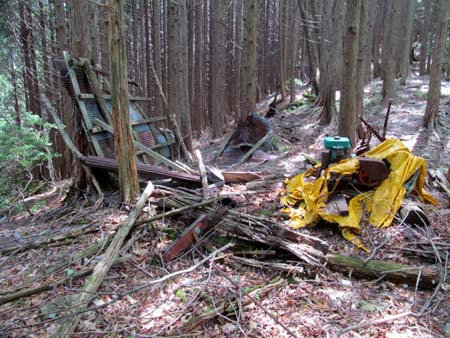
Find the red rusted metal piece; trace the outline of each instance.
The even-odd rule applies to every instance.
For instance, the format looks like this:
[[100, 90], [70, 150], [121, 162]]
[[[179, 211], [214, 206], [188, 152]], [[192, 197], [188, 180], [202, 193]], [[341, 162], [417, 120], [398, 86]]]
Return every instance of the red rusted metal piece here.
[[359, 160], [360, 164], [360, 168], [358, 174], [358, 179], [359, 183], [367, 187], [372, 188], [377, 186], [381, 184], [381, 182], [389, 176], [390, 171], [387, 164], [383, 161], [378, 159], [365, 157], [360, 157]]
[[179, 238], [169, 245], [162, 255], [162, 260], [166, 263], [174, 259], [191, 246], [203, 234], [211, 227], [218, 223], [223, 215], [228, 209], [228, 206], [222, 205], [217, 209], [212, 217], [209, 217], [203, 214], [199, 217], [183, 232]]

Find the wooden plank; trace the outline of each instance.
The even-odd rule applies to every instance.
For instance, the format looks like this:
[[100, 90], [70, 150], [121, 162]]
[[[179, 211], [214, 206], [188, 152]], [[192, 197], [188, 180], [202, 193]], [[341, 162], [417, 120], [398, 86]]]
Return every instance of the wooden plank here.
[[[139, 142], [135, 141], [133, 141], [134, 144], [136, 148], [140, 150], [145, 152], [148, 155], [160, 161], [171, 168], [185, 172], [187, 171], [183, 168], [183, 167], [168, 159], [144, 145]], [[109, 125], [102, 121], [96, 118], [93, 122], [100, 126], [106, 131], [112, 134], [113, 134], [113, 128]]]
[[[79, 108], [82, 115], [83, 120], [88, 131], [92, 129], [93, 125], [84, 102], [77, 97], [81, 94], [81, 92], [75, 72], [72, 66], [71, 67], [70, 57], [67, 51], [64, 51], [63, 54], [64, 58], [72, 85]], [[91, 141], [98, 156], [104, 156], [104, 152], [95, 137], [90, 137]]]

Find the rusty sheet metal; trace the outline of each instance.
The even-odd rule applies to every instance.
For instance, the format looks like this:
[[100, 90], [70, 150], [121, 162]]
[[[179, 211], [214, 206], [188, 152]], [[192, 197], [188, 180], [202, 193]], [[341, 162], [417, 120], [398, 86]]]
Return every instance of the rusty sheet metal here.
[[[151, 149], [160, 144], [169, 144], [157, 150], [160, 154], [167, 158], [174, 158], [174, 154], [170, 146], [170, 144], [174, 144], [174, 138], [170, 136], [170, 133], [164, 133], [150, 123], [141, 123], [132, 126], [136, 140], [147, 147]], [[93, 98], [76, 97], [75, 91], [70, 77], [66, 62], [63, 57], [57, 57], [53, 59], [54, 67], [59, 71], [63, 85], [71, 97], [76, 101], [82, 102], [86, 107], [89, 119], [93, 122], [96, 118], [107, 124], [107, 119], [103, 116], [95, 99]], [[92, 144], [92, 137], [98, 142], [105, 158], [114, 158], [114, 142], [113, 135], [105, 131], [97, 131], [87, 130], [85, 121], [83, 121], [83, 128], [88, 140], [90, 152], [97, 155]], [[74, 70], [77, 83], [82, 94], [93, 94], [91, 87], [82, 67], [74, 65], [70, 67]], [[145, 120], [146, 116], [141, 113], [133, 102], [130, 102], [129, 109], [131, 122], [135, 122]], [[136, 159], [140, 162], [145, 162], [151, 164], [156, 164], [155, 159], [145, 154], [139, 154]], [[110, 114], [112, 114], [112, 107], [110, 99], [105, 99], [106, 106]]]

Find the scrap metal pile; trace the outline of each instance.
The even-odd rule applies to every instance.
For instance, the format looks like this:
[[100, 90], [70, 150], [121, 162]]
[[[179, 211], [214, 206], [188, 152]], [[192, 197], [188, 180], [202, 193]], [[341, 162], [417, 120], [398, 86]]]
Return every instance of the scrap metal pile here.
[[437, 204], [436, 200], [423, 189], [426, 175], [426, 162], [423, 158], [413, 155], [403, 143], [396, 139], [388, 139], [376, 147], [360, 156], [343, 160], [326, 168], [322, 174], [317, 177], [317, 173], [323, 168], [319, 165], [291, 179], [286, 182], [286, 195], [282, 197], [282, 202], [286, 207], [282, 210], [290, 215], [290, 226], [297, 229], [310, 225], [315, 225], [322, 219], [328, 222], [338, 224], [344, 237], [355, 244], [359, 248], [367, 251], [358, 237], [361, 232], [361, 219], [367, 215], [369, 223], [376, 227], [386, 227], [390, 226], [402, 203], [406, 194], [412, 194], [416, 196], [423, 202]]

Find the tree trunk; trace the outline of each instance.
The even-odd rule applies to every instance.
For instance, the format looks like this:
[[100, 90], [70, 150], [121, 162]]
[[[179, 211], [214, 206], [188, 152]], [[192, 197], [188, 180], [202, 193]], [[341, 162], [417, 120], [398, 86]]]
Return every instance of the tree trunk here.
[[439, 115], [440, 95], [443, 59], [446, 46], [447, 30], [447, 26], [449, 13], [450, 1], [446, 0], [439, 0], [438, 7], [436, 7], [439, 14], [436, 24], [436, 37], [432, 55], [431, 70], [429, 86], [426, 109], [423, 124], [427, 129], [432, 130], [439, 124]]
[[249, 114], [255, 110], [256, 104], [256, 42], [257, 44], [256, 35], [256, 24], [257, 4], [256, 0], [246, 0], [244, 4], [244, 26], [242, 64], [241, 87], [241, 119], [246, 118]]
[[[161, 48], [161, 1], [153, 1], [153, 16], [154, 32], [153, 30], [154, 38], [153, 37], [154, 45], [154, 64], [156, 72], [158, 79], [162, 79]], [[155, 93], [155, 115], [159, 116], [163, 112], [161, 95]]]
[[[280, 55], [279, 63], [280, 67], [280, 84], [281, 96], [283, 100], [286, 95], [285, 91], [286, 79], [286, 57], [285, 57], [287, 49], [287, 32], [286, 34], [287, 26], [286, 21], [287, 9], [287, 5], [286, 0], [279, 0], [279, 33], [280, 37], [279, 39], [280, 43], [279, 47]], [[244, 15], [244, 23], [246, 19]]]
[[320, 119], [320, 123], [325, 124], [329, 124], [336, 112], [336, 94], [337, 76], [339, 68], [339, 61], [341, 58], [343, 37], [342, 36], [342, 29], [343, 19], [342, 15], [344, 2], [341, 0], [335, 0], [332, 7], [327, 6], [323, 6], [322, 19], [322, 32], [321, 49], [320, 93], [316, 103], [323, 106]]
[[[91, 53], [92, 51], [88, 20], [90, 16], [89, 14], [90, 4], [89, 2], [81, 1], [74, 1], [69, 3], [69, 25], [70, 29], [69, 34], [70, 51], [73, 56], [80, 58], [84, 58], [91, 59]], [[86, 139], [83, 135], [81, 117], [78, 109], [71, 104], [72, 109], [64, 112], [67, 116], [63, 119], [69, 123], [67, 126], [72, 139], [73, 139], [76, 146], [82, 153], [86, 153], [88, 148]], [[74, 177], [74, 184], [77, 189], [81, 190], [86, 188], [87, 182], [87, 178], [79, 160], [73, 157], [72, 169], [72, 173]]]
[[[64, 0], [54, 0], [55, 29], [56, 37], [56, 56], [62, 57], [64, 50], [68, 50], [68, 45], [66, 25], [66, 13], [64, 7]], [[57, 107], [60, 119], [62, 120], [69, 133], [73, 130], [73, 119], [66, 113], [73, 110], [72, 100], [66, 92], [61, 83], [59, 75], [57, 78], [57, 86], [59, 90], [57, 97], [59, 98]], [[61, 178], [67, 178], [73, 175], [73, 170], [72, 166], [73, 158], [72, 153], [68, 147], [66, 147], [64, 142], [58, 142], [58, 152], [62, 154], [61, 165], [58, 166], [61, 174]]]
[[[153, 58], [151, 45], [150, 40], [150, 21], [149, 14], [150, 16], [149, 9], [148, 0], [144, 0], [143, 4], [144, 24], [144, 42], [146, 79], [144, 89], [145, 87], [145, 93], [148, 98], [151, 98], [153, 93], [152, 86], [152, 68]], [[151, 109], [151, 102], [147, 100], [146, 108], [146, 112], [148, 116], [152, 116]]]
[[114, 135], [115, 156], [118, 162], [119, 168], [119, 185], [121, 198], [122, 202], [129, 203], [134, 201], [139, 191], [138, 177], [137, 175], [135, 153], [130, 122], [128, 88], [128, 73], [126, 43], [126, 36], [124, 24], [124, 0], [110, 0], [109, 29], [108, 37], [109, 43], [111, 87], [111, 95]]
[[410, 68], [410, 58], [411, 50], [412, 30], [414, 19], [415, 7], [415, 1], [403, 0], [403, 12], [406, 12], [406, 17], [402, 24], [401, 44], [398, 44], [401, 46], [400, 65], [400, 72], [401, 76], [400, 85], [405, 86], [406, 84], [406, 80], [409, 74]]
[[424, 76], [426, 73], [426, 66], [427, 62], [429, 33], [430, 33], [431, 29], [432, 4], [433, 0], [423, 0], [424, 19], [421, 27], [420, 36], [420, 52], [419, 75]]
[[290, 28], [291, 26], [290, 39], [291, 43], [289, 45], [290, 56], [289, 65], [288, 70], [289, 68], [290, 88], [290, 103], [294, 102], [296, 97], [295, 78], [297, 58], [298, 51], [299, 29], [297, 18], [299, 14], [298, 12], [298, 8], [297, 4], [292, 2], [291, 5], [292, 6], [290, 16], [289, 14], [290, 20]]
[[383, 37], [383, 49], [382, 72], [382, 76], [383, 84], [382, 91], [383, 103], [386, 105], [389, 101], [397, 96], [394, 80], [395, 78], [395, 71], [396, 67], [395, 56], [396, 45], [398, 42], [398, 26], [400, 15], [401, 0], [392, 0], [392, 2], [387, 2], [386, 12], [389, 16], [385, 25]]
[[193, 129], [198, 137], [200, 135], [202, 128], [202, 118], [204, 114], [204, 82], [203, 73], [204, 69], [203, 50], [203, 3], [201, 2], [194, 7], [195, 14], [194, 35], [194, 76], [193, 74], [194, 88], [193, 107], [192, 118]]
[[349, 138], [353, 147], [356, 145], [356, 129], [357, 125], [356, 98], [356, 84], [355, 86], [358, 52], [359, 28], [361, 4], [359, 0], [347, 0], [346, 19], [346, 25], [343, 56], [343, 81], [341, 93], [340, 110], [338, 125], [338, 134]]
[[32, 64], [30, 48], [30, 34], [31, 30], [30, 23], [26, 14], [26, 9], [24, 0], [20, 0], [19, 3], [20, 32], [20, 38], [24, 63], [24, 88], [28, 95], [26, 106], [27, 110], [37, 114], [36, 99], [35, 101], [36, 95], [34, 83], [34, 76], [32, 68]]
[[211, 8], [211, 24], [210, 41], [211, 89], [212, 96], [210, 118], [211, 118], [212, 136], [215, 138], [221, 135], [224, 124], [225, 110], [226, 110], [225, 93], [226, 76], [225, 74], [227, 58], [226, 51], [226, 33], [227, 13], [225, 1], [217, 1]]
[[358, 54], [357, 64], [356, 83], [356, 112], [357, 116], [362, 115], [363, 111], [364, 88], [365, 84], [365, 80], [366, 64], [368, 61], [369, 54], [368, 41], [368, 31], [369, 9], [369, 0], [361, 0], [360, 18], [359, 29]]
[[243, 23], [243, 5], [242, 1], [237, 0], [236, 3], [235, 35], [235, 43], [234, 47], [235, 55], [235, 67], [234, 82], [235, 86], [234, 91], [235, 103], [234, 107], [235, 117], [236, 121], [241, 115], [240, 94], [241, 96], [241, 85], [242, 55], [242, 51], [243, 31], [242, 27]]
[[319, 94], [319, 86], [317, 82], [316, 76], [317, 64], [315, 52], [315, 48], [313, 44], [313, 35], [309, 27], [310, 23], [308, 23], [308, 18], [304, 9], [302, 0], [298, 0], [298, 4], [300, 11], [300, 16], [303, 23], [303, 30], [305, 37], [305, 42], [306, 52], [308, 57], [309, 79], [311, 81], [312, 91], [317, 97]]
[[373, 46], [372, 44], [373, 52], [373, 78], [377, 78], [381, 77], [381, 65], [380, 60], [381, 58], [380, 47], [382, 39], [382, 35], [384, 31], [384, 26], [386, 18], [385, 11], [386, 4], [386, 0], [375, 0], [377, 3], [376, 15], [375, 24], [373, 30]]
[[180, 84], [180, 105], [179, 109], [181, 116], [181, 128], [182, 134], [185, 139], [186, 148], [193, 153], [192, 138], [192, 130], [189, 106], [188, 60], [188, 47], [187, 24], [187, 9], [186, 0], [179, 0], [180, 34]]

